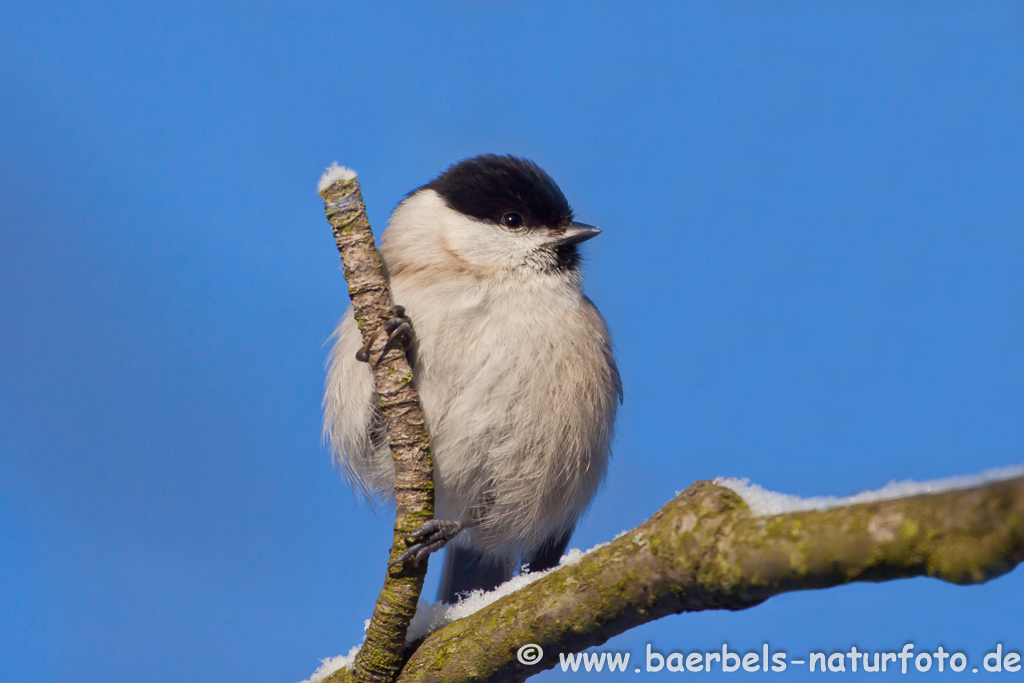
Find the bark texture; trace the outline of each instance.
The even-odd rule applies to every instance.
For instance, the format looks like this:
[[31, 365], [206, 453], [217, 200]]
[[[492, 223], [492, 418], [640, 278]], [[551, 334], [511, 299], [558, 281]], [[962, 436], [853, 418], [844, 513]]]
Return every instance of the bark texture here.
[[[405, 537], [434, 516], [433, 466], [422, 412], [411, 369], [404, 353], [392, 350], [374, 371], [374, 382], [379, 402], [387, 427], [387, 436], [395, 463], [395, 492], [397, 511], [390, 561], [394, 560], [407, 546]], [[341, 258], [355, 317], [365, 342], [386, 321], [386, 311], [394, 305], [383, 265], [376, 247], [357, 178], [337, 180], [321, 192], [327, 218], [331, 226]], [[427, 561], [415, 568], [410, 561], [388, 571], [369, 626], [365, 643], [355, 661], [354, 674], [356, 680], [377, 683], [389, 683], [395, 680], [405, 659], [404, 645], [408, 626], [414, 614], [427, 570]], [[386, 341], [386, 335], [380, 334], [371, 350], [371, 358], [376, 360]]]
[[[635, 626], [671, 614], [712, 609], [746, 609], [784, 592], [841, 585], [855, 581], [883, 581], [924, 575], [957, 584], [981, 583], [1010, 571], [1024, 559], [1024, 477], [967, 489], [814, 511], [755, 517], [737, 493], [704, 480], [693, 484], [642, 525], [566, 567], [425, 638], [408, 659], [398, 680], [402, 682], [518, 681], [558, 664], [558, 653], [573, 653], [597, 645]], [[541, 661], [526, 667], [517, 660], [517, 650], [529, 642], [543, 647]], [[334, 682], [351, 680], [351, 670], [340, 670], [327, 680]]]

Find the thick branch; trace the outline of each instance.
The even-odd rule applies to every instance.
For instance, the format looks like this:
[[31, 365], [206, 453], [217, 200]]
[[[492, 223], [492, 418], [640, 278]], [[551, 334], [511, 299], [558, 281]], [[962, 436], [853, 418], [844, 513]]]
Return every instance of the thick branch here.
[[[374, 371], [374, 382], [395, 464], [395, 490], [397, 513], [390, 559], [394, 560], [406, 547], [405, 537], [434, 515], [433, 470], [426, 429], [411, 369], [404, 353], [392, 351]], [[386, 312], [393, 304], [382, 262], [376, 248], [359, 185], [354, 173], [340, 172], [337, 179], [320, 192], [342, 261], [355, 317], [365, 342], [384, 322]], [[427, 561], [415, 567], [409, 562], [388, 572], [367, 631], [366, 641], [355, 661], [355, 675], [358, 680], [382, 683], [393, 681], [402, 667], [407, 629], [415, 611], [427, 569]], [[380, 335], [371, 351], [371, 358], [377, 359], [386, 341], [386, 335]]]
[[[784, 592], [841, 585], [854, 581], [882, 581], [926, 575], [957, 584], [981, 583], [1009, 571], [1024, 559], [1024, 477], [974, 488], [815, 511], [755, 518], [737, 493], [703, 480], [692, 485], [641, 526], [570, 565], [425, 638], [406, 664], [398, 681], [518, 681], [558, 663], [558, 653], [576, 652], [600, 643], [635, 626], [670, 614], [711, 609], [745, 609]], [[541, 662], [527, 668], [516, 660], [517, 649], [525, 643], [539, 643], [545, 652]], [[339, 671], [329, 681], [345, 680], [351, 672]]]

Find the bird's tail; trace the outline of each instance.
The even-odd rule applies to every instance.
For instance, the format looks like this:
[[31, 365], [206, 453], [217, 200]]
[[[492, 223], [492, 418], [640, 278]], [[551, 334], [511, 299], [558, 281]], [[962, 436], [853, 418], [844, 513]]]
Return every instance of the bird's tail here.
[[488, 558], [476, 551], [451, 544], [446, 549], [446, 556], [437, 601], [452, 605], [461, 594], [480, 589], [486, 591], [490, 591], [511, 578], [513, 568], [510, 563]]

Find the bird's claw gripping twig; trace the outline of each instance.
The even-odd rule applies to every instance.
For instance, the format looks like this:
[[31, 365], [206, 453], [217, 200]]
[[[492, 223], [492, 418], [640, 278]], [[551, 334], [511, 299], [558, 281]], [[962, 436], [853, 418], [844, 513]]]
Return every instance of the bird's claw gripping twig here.
[[406, 351], [412, 343], [414, 336], [411, 320], [406, 314], [403, 306], [395, 305], [387, 310], [386, 314], [387, 318], [381, 327], [377, 329], [356, 353], [356, 359], [361, 362], [370, 362], [370, 350], [382, 330], [389, 336], [373, 368], [377, 369], [389, 351], [400, 347]]
[[406, 537], [407, 542], [415, 542], [388, 565], [389, 570], [393, 566], [402, 564], [412, 557], [414, 566], [418, 566], [420, 562], [430, 554], [442, 548], [462, 531], [480, 524], [479, 520], [464, 522], [436, 519], [432, 519], [425, 523], [413, 533]]

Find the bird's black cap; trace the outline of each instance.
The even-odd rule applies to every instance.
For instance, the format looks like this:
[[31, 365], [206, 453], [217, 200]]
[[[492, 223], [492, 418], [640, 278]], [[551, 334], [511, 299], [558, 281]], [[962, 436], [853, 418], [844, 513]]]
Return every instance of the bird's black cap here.
[[553, 179], [532, 161], [512, 156], [485, 154], [458, 162], [432, 181], [419, 189], [433, 189], [450, 208], [470, 217], [497, 224], [506, 212], [517, 212], [524, 218], [524, 227], [561, 227], [572, 222], [573, 212], [562, 192]]

